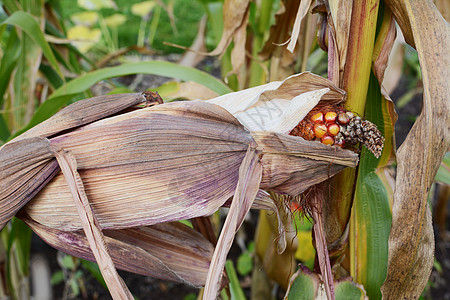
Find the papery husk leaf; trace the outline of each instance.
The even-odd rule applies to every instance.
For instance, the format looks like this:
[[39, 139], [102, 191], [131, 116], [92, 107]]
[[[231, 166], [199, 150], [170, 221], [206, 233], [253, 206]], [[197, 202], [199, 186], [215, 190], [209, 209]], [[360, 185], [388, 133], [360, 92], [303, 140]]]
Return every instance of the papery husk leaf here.
[[249, 131], [266, 131], [289, 134], [298, 124], [298, 120], [302, 120], [319, 102], [323, 95], [329, 91], [328, 87], [323, 89], [312, 91], [300, 94], [289, 101], [282, 99], [276, 99], [265, 101], [260, 101], [255, 105], [250, 107], [243, 112], [235, 114], [235, 116]]
[[[134, 273], [170, 281], [186, 283], [195, 286], [203, 286], [205, 282], [214, 247], [197, 232], [189, 227], [178, 222], [158, 224], [147, 227], [140, 227], [118, 230], [104, 230], [105, 240], [115, 265], [119, 269]], [[44, 226], [34, 221], [28, 215], [20, 215], [26, 224], [46, 242], [53, 247], [71, 255], [96, 262], [83, 231], [67, 232]]]
[[[163, 222], [209, 215], [218, 209], [234, 192], [237, 181], [239, 166], [252, 139], [250, 135], [235, 118], [220, 107], [202, 102], [177, 102], [140, 110], [99, 121], [51, 139], [51, 144], [56, 148], [63, 148], [72, 152], [77, 160], [79, 171], [83, 180], [88, 198], [99, 220], [101, 227], [105, 229], [114, 229], [148, 225]], [[33, 200], [26, 209], [27, 213], [38, 222], [46, 226], [71, 231], [80, 229], [81, 225], [65, 180], [58, 174]]]
[[107, 117], [124, 110], [132, 106], [146, 102], [147, 100], [144, 93], [133, 93], [129, 94], [120, 94], [104, 96], [99, 96], [78, 101], [69, 106], [66, 107], [48, 119], [42, 122], [14, 139], [13, 141], [33, 137], [48, 137], [56, 134], [62, 131], [69, 130]]
[[338, 147], [326, 145], [312, 141], [306, 141], [301, 138], [269, 132], [253, 132], [252, 135], [263, 154], [261, 160], [264, 168], [263, 177], [260, 188], [272, 190], [278, 193], [287, 194], [292, 196], [296, 196], [311, 186], [327, 179], [334, 175], [346, 167], [355, 167], [358, 161], [358, 155], [350, 151], [342, 149]]
[[232, 244], [235, 235], [252, 205], [259, 189], [263, 170], [256, 151], [254, 144], [249, 146], [248, 150], [239, 169], [239, 178], [235, 193], [226, 219], [219, 237], [208, 274], [203, 295], [203, 300], [215, 299], [218, 293], [221, 280], [222, 271], [225, 265], [227, 255]]
[[86, 237], [91, 250], [99, 266], [100, 270], [112, 296], [115, 299], [134, 299], [131, 293], [118, 273], [108, 250], [103, 233], [95, 214], [90, 205], [85, 192], [83, 183], [77, 170], [76, 158], [70, 152], [62, 151], [58, 151], [54, 153], [71, 193]]
[[224, 108], [234, 115], [241, 113], [255, 105], [258, 105], [257, 101], [263, 101], [260, 105], [264, 106], [264, 102], [276, 99], [281, 100], [290, 100], [303, 93], [329, 88], [329, 91], [321, 99], [330, 104], [335, 104], [346, 100], [346, 95], [344, 91], [338, 88], [330, 81], [322, 77], [309, 72], [302, 73], [293, 75], [282, 81], [274, 81], [267, 84], [247, 89], [242, 91], [226, 94], [207, 101], [208, 103], [212, 103], [220, 106]]
[[448, 98], [450, 87], [449, 79], [450, 73], [450, 42], [449, 25], [445, 21], [431, 1], [387, 1], [401, 27], [404, 34], [410, 41], [413, 37], [418, 54], [423, 76], [424, 90], [423, 109], [405, 140], [397, 152], [397, 173], [394, 197], [392, 230], [389, 239], [388, 273], [386, 280], [381, 289], [383, 297], [388, 299], [405, 298], [418, 298], [422, 292], [428, 280], [433, 263], [434, 238], [430, 211], [427, 199], [428, 192], [444, 155], [450, 144], [449, 122], [450, 110]]
[[59, 171], [59, 167], [57, 163], [49, 149], [50, 142], [46, 139], [36, 137], [9, 143], [0, 148], [0, 199], [0, 231], [6, 224], [17, 212], [21, 208], [31, 199], [32, 199], [39, 190]]

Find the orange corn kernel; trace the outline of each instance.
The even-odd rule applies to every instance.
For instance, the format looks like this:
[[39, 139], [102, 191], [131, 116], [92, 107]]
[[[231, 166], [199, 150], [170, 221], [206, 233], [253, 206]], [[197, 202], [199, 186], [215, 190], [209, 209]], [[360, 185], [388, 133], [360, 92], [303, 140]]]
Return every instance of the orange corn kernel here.
[[324, 117], [322, 112], [319, 112], [315, 114], [311, 117], [311, 121], [315, 123], [322, 123], [324, 121]]
[[315, 124], [314, 129], [314, 133], [317, 138], [322, 138], [327, 132], [327, 126], [324, 124]]
[[335, 123], [331, 123], [333, 124], [328, 125], [328, 134], [332, 135], [333, 136], [337, 135], [338, 134], [340, 130], [340, 126]]
[[321, 141], [323, 144], [332, 145], [334, 144], [334, 138], [328, 135], [324, 135], [321, 139]]
[[336, 121], [337, 113], [332, 111], [330, 111], [326, 113], [324, 117], [324, 121], [327, 123], [334, 123]]

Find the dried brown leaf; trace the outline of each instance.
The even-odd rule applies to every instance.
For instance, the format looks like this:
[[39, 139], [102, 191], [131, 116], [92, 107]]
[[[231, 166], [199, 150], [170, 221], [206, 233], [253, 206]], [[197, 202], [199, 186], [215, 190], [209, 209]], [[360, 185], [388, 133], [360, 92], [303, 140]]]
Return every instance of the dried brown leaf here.
[[268, 40], [266, 41], [262, 50], [259, 54], [259, 56], [262, 60], [266, 60], [270, 58], [277, 52], [280, 47], [280, 45], [285, 43], [289, 40], [292, 29], [296, 19], [296, 14], [299, 10], [299, 1], [280, 1], [280, 7], [279, 11], [275, 14], [275, 24], [271, 26], [270, 30], [270, 34]]
[[428, 192], [442, 159], [450, 144], [449, 120], [450, 112], [450, 105], [448, 99], [450, 88], [450, 83], [448, 79], [450, 75], [450, 40], [449, 27], [434, 5], [431, 1], [396, 1], [392, 0], [386, 2], [392, 10], [406, 38], [410, 42], [414, 39], [423, 75], [424, 90], [423, 109], [404, 142], [397, 152], [397, 173], [394, 197], [392, 228], [389, 240], [388, 272], [386, 280], [381, 289], [384, 298], [388, 299], [407, 298], [418, 298], [422, 292], [428, 280], [433, 263], [434, 238], [430, 212], [427, 199]]
[[[329, 3], [331, 18], [328, 22], [332, 29], [332, 33], [334, 41], [332, 52], [337, 56], [336, 63], [338, 65], [330, 70], [339, 74], [339, 77], [336, 77], [336, 82], [342, 82], [343, 74], [347, 56], [348, 44], [350, 33], [351, 21], [353, 2], [349, 1], [341, 0], [330, 0]], [[333, 82], [335, 82], [334, 77], [333, 78]], [[329, 51], [330, 53], [330, 46]]]
[[[410, 15], [408, 13], [408, 8], [407, 3], [410, 1], [395, 1], [389, 0], [384, 2], [388, 5], [395, 17], [395, 19], [401, 29], [404, 36], [406, 42], [410, 45], [415, 48], [415, 44], [414, 37], [411, 25]], [[431, 2], [427, 0], [428, 4]]]
[[231, 59], [232, 69], [231, 74], [227, 74], [226, 77], [232, 74], [237, 74], [239, 83], [244, 82], [240, 77], [239, 69], [243, 66], [245, 62], [246, 52], [246, 45], [247, 27], [249, 15], [249, 10], [247, 10], [241, 25], [237, 28], [235, 33], [233, 37], [234, 46], [231, 52]]
[[226, 0], [223, 7], [223, 13], [224, 27], [221, 39], [218, 46], [211, 52], [207, 54], [212, 56], [216, 55], [221, 55], [226, 49], [231, 42], [233, 37], [241, 26], [243, 22], [245, 22], [247, 11], [249, 8], [249, 0]]
[[297, 43], [298, 38], [300, 33], [300, 28], [303, 20], [306, 15], [307, 14], [312, 2], [312, 0], [308, 0], [304, 1], [301, 1], [298, 9], [293, 28], [290, 41], [286, 49], [292, 53]]
[[373, 72], [377, 78], [380, 84], [383, 82], [384, 74], [388, 64], [388, 60], [396, 38], [396, 28], [395, 21], [392, 14], [388, 8], [384, 10], [383, 22], [379, 32], [378, 37], [375, 43], [374, 52]]
[[296, 137], [267, 132], [253, 132], [252, 134], [259, 148], [263, 153], [261, 160], [264, 168], [261, 188], [275, 191], [276, 192], [296, 196], [311, 186], [327, 179], [334, 175], [346, 167], [355, 167], [358, 161], [358, 155], [350, 151], [342, 149], [338, 147], [332, 147], [315, 142], [307, 141]]
[[226, 258], [236, 233], [240, 227], [254, 200], [259, 189], [263, 170], [256, 151], [251, 144], [239, 169], [239, 179], [233, 199], [226, 219], [221, 232], [211, 263], [203, 295], [203, 299], [216, 299], [221, 281], [222, 271], [225, 265]]
[[71, 153], [63, 151], [53, 152], [56, 158], [70, 190], [85, 234], [89, 245], [111, 294], [114, 299], [134, 299], [124, 282], [117, 272], [113, 261], [109, 253], [101, 227], [91, 207], [85, 192], [83, 183], [78, 172], [75, 158]]
[[6, 224], [29, 200], [33, 198], [40, 189], [59, 171], [59, 167], [49, 148], [50, 143], [47, 139], [39, 138], [30, 138], [15, 142], [11, 142], [0, 148], [0, 231]]
[[104, 96], [100, 96], [78, 101], [63, 109], [47, 120], [44, 121], [17, 137], [11, 141], [32, 137], [48, 137], [63, 131], [72, 129], [98, 120], [109, 116], [124, 110], [132, 106], [143, 103], [147, 101], [143, 93], [135, 93], [133, 94], [120, 94]]
[[[203, 54], [206, 50], [205, 40], [206, 34], [205, 34], [207, 22], [206, 16], [203, 16], [199, 24], [198, 32], [195, 39], [191, 45], [190, 48], [191, 51], [186, 51], [181, 58], [177, 64], [190, 67], [195, 67], [205, 58]], [[208, 97], [204, 99], [209, 99]]]
[[[140, 227], [118, 230], [104, 230], [105, 240], [114, 263], [118, 269], [160, 279], [186, 283], [196, 286], [204, 286], [214, 247], [197, 232], [189, 227], [178, 222], [172, 222], [153, 225], [148, 227]], [[26, 223], [35, 232], [47, 243], [53, 247], [71, 255], [92, 261], [95, 259], [85, 236], [82, 231], [62, 231], [42, 225], [32, 220], [29, 216], [22, 214], [21, 217]]]

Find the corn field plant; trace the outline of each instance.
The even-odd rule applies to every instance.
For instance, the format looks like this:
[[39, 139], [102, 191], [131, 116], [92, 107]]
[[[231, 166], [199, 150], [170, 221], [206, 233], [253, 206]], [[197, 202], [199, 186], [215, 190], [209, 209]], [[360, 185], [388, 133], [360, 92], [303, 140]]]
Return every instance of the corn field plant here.
[[[278, 10], [274, 11], [274, 1], [225, 1], [223, 5], [223, 33], [217, 47], [209, 55], [222, 55], [222, 72], [236, 93], [220, 81], [202, 72], [165, 62], [150, 61], [94, 70], [70, 80], [61, 70], [69, 68], [81, 74], [81, 66], [75, 62], [83, 55], [67, 45], [66, 58], [54, 49], [68, 43], [60, 26], [60, 37], [51, 39], [43, 33], [53, 19], [44, 18], [44, 3], [31, 7], [15, 1], [5, 2], [7, 14], [0, 28], [9, 47], [3, 47], [1, 73], [4, 79], [2, 91], [1, 138], [6, 144], [0, 148], [0, 169], [2, 241], [8, 255], [8, 268], [19, 269], [23, 276], [5, 278], [10, 288], [0, 292], [18, 298], [26, 295], [28, 232], [16, 216], [52, 246], [79, 257], [97, 261], [114, 299], [131, 299], [132, 295], [117, 273], [116, 267], [141, 274], [205, 287], [202, 299], [214, 299], [226, 282], [222, 272], [234, 237], [250, 207], [270, 211], [274, 218], [276, 240], [264, 243], [256, 236], [256, 251], [269, 277], [287, 289], [286, 297], [290, 299], [339, 298], [418, 298], [426, 285], [433, 262], [434, 239], [427, 199], [428, 191], [449, 144], [448, 119], [449, 27], [431, 1], [368, 1], [280, 1]], [[396, 150], [394, 140], [395, 110], [382, 84], [396, 30], [396, 21], [407, 42], [418, 51], [424, 85], [423, 110], [402, 146]], [[149, 73], [195, 81], [223, 96], [206, 101], [189, 101], [162, 104], [158, 95], [150, 92], [95, 97], [72, 104], [57, 113], [60, 108], [84, 95], [93, 84], [103, 79], [135, 73]], [[317, 262], [313, 271], [302, 266], [293, 270], [288, 217], [286, 203], [295, 203], [313, 220]], [[225, 204], [230, 210], [217, 240], [175, 221], [191, 218], [195, 226]], [[291, 75], [306, 70], [309, 53], [313, 47], [317, 20], [317, 44], [328, 52], [327, 79], [307, 72]], [[36, 104], [36, 79], [38, 67], [52, 85], [44, 102]], [[389, 173], [396, 161], [395, 178]], [[266, 255], [271, 251], [286, 255]]]

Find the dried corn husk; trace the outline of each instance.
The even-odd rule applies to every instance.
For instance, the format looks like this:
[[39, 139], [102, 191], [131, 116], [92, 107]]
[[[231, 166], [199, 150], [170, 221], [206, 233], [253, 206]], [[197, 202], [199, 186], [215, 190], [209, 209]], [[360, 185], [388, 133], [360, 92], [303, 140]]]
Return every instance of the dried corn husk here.
[[[103, 118], [107, 115], [123, 111], [128, 107], [147, 100], [141, 94], [123, 95], [127, 103], [118, 105], [121, 96], [114, 96], [114, 102], [108, 102], [109, 96], [85, 100], [75, 107], [84, 111], [76, 116], [71, 105], [52, 118], [0, 148], [0, 179], [2, 191], [0, 198], [0, 223], [1, 227], [26, 204], [22, 211], [31, 227], [43, 235], [54, 233], [46, 239], [60, 249], [65, 245], [54, 237], [63, 232], [74, 236], [82, 244], [72, 244], [72, 253], [86, 253], [86, 241], [79, 230], [83, 229], [95, 257], [106, 275], [114, 277], [114, 262], [108, 256], [117, 241], [135, 245], [139, 242], [135, 239], [127, 240], [126, 236], [133, 234], [125, 229], [153, 225], [177, 220], [210, 215], [234, 195], [229, 214], [218, 242], [206, 283], [205, 298], [214, 297], [219, 285], [225, 259], [234, 236], [260, 188], [295, 196], [313, 184], [323, 181], [348, 166], [354, 167], [358, 162], [357, 153], [286, 135], [300, 120], [289, 120], [306, 114], [320, 101], [340, 102], [346, 95], [323, 78], [307, 73], [286, 80], [207, 102], [197, 101], [169, 103]], [[270, 119], [270, 127], [259, 126], [267, 131], [252, 131], [249, 115], [257, 107], [257, 113], [271, 114], [278, 107], [281, 115]], [[129, 298], [129, 292], [119, 290], [120, 278], [115, 278], [108, 286], [119, 289], [116, 298]], [[89, 105], [96, 101], [113, 108], [89, 110]], [[165, 271], [147, 254], [157, 273]], [[198, 284], [198, 279], [182, 278], [187, 282]], [[236, 103], [245, 99], [245, 104], [236, 109]], [[57, 173], [59, 164], [65, 174]], [[172, 269], [166, 277], [178, 272]], [[66, 131], [64, 124], [66, 117], [68, 121]], [[237, 118], [228, 111], [234, 112]]]
[[[193, 229], [179, 222], [157, 224], [153, 226], [131, 228], [119, 230], [104, 230], [105, 240], [114, 263], [119, 269], [143, 275], [171, 281], [186, 283], [198, 287], [204, 285], [214, 248], [206, 239]], [[29, 216], [23, 215], [22, 218], [31, 229], [36, 233], [47, 243], [53, 247], [71, 255], [96, 262], [85, 236], [82, 231], [69, 232], [47, 227], [32, 220]]]

